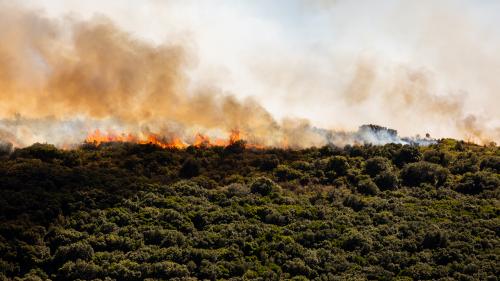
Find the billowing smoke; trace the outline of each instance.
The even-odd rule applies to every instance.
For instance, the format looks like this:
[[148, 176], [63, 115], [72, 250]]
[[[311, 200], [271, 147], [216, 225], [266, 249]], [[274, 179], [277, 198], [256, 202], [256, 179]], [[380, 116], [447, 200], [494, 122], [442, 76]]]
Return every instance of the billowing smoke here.
[[496, 52], [500, 47], [500, 33], [498, 28], [499, 21], [494, 12], [500, 8], [500, 2], [440, 1], [425, 0], [408, 3], [388, 0], [374, 1], [350, 0], [328, 1], [300, 1], [300, 9], [294, 10], [296, 36], [286, 36], [288, 29], [284, 28], [283, 38], [290, 40], [281, 45], [273, 43], [274, 51], [271, 56], [252, 56], [249, 60], [257, 81], [264, 81], [266, 89], [274, 89], [280, 99], [270, 104], [285, 104], [286, 111], [306, 116], [320, 126], [354, 130], [359, 124], [370, 123], [381, 124], [397, 129], [402, 135], [424, 134], [428, 132], [435, 137], [453, 137], [480, 143], [500, 140], [500, 80], [496, 78], [500, 64], [500, 58]]
[[3, 42], [0, 46], [0, 114], [3, 119], [0, 125], [2, 136], [19, 145], [26, 145], [33, 141], [46, 141], [60, 144], [82, 140], [90, 130], [97, 128], [135, 133], [148, 133], [165, 134], [173, 129], [182, 136], [188, 129], [205, 130], [240, 130], [259, 143], [272, 145], [280, 138], [283, 131], [267, 111], [252, 100], [241, 101], [209, 87], [188, 89], [190, 85], [185, 73], [192, 57], [183, 46], [166, 44], [155, 46], [140, 41], [120, 30], [105, 18], [98, 18], [88, 22], [65, 20], [55, 21], [44, 18], [33, 12], [10, 6], [4, 3], [0, 10], [0, 32]]
[[[233, 131], [240, 132], [242, 138], [255, 145], [297, 147], [318, 146], [331, 143], [339, 145], [366, 142], [381, 144], [389, 142], [410, 143], [391, 131], [362, 127], [356, 132], [345, 133], [319, 129], [304, 119], [288, 118], [278, 121], [263, 107], [251, 98], [239, 99], [211, 84], [193, 82], [187, 73], [196, 65], [197, 55], [183, 42], [156, 44], [141, 40], [122, 30], [106, 17], [95, 17], [91, 20], [51, 19], [38, 12], [29, 10], [4, 2], [0, 2], [0, 115], [0, 140], [20, 147], [35, 142], [47, 142], [65, 146], [81, 142], [94, 131], [105, 132], [106, 137], [132, 134], [135, 139], [147, 139], [152, 135], [172, 140], [177, 138], [186, 144], [194, 144], [199, 133], [214, 139], [226, 137]], [[381, 80], [379, 72], [371, 60], [360, 60], [352, 79], [345, 88], [346, 98], [338, 101], [348, 107], [362, 106], [377, 99], [391, 100], [383, 110], [402, 112], [402, 108], [416, 108], [429, 114], [426, 118], [440, 118], [445, 114], [462, 128], [477, 136], [485, 133], [477, 125], [482, 123], [474, 116], [464, 116], [459, 96], [442, 98], [432, 93], [432, 83], [423, 71], [403, 67]], [[432, 140], [418, 139], [424, 144]]]

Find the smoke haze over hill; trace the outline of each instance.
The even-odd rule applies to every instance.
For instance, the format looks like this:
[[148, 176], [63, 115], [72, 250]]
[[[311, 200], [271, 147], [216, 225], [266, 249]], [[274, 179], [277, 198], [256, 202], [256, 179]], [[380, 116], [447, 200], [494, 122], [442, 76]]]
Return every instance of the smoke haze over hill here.
[[[375, 143], [400, 140], [361, 138], [355, 133], [345, 134], [366, 123], [377, 123], [398, 129], [404, 135], [429, 134], [436, 137], [454, 137], [479, 142], [500, 141], [498, 83], [494, 75], [500, 66], [500, 60], [490, 51], [500, 44], [500, 36], [489, 28], [488, 16], [482, 22], [475, 20], [484, 7], [460, 15], [455, 4], [448, 3], [435, 6], [425, 1], [416, 7], [415, 17], [403, 18], [409, 9], [388, 1], [374, 10], [380, 13], [372, 16], [365, 8], [358, 10], [343, 1], [314, 3], [298, 2], [288, 7], [287, 16], [282, 18], [274, 14], [274, 3], [267, 14], [256, 8], [244, 13], [244, 7], [222, 2], [199, 15], [204, 4], [188, 1], [184, 4], [150, 1], [136, 14], [127, 8], [121, 11], [111, 2], [102, 4], [102, 13], [96, 15], [96, 4], [70, 3], [58, 11], [52, 1], [42, 2], [42, 9], [26, 0], [18, 5], [0, 1], [0, 35], [3, 41], [0, 47], [0, 138], [20, 146], [36, 142], [48, 142], [62, 145], [81, 142], [92, 131], [98, 129], [115, 134], [134, 134], [140, 138], [153, 134], [193, 143], [197, 133], [217, 138], [236, 130], [242, 133], [241, 137], [259, 145], [301, 147], [370, 141]], [[408, 29], [409, 35], [380, 19], [384, 15], [390, 15]], [[233, 15], [223, 19], [232, 29], [210, 21], [223, 12]], [[151, 28], [138, 24], [145, 14], [151, 16]], [[350, 22], [341, 12], [357, 18], [360, 22]], [[374, 30], [366, 29], [368, 18], [374, 21]], [[238, 31], [250, 37], [238, 42]], [[432, 16], [423, 15], [424, 8], [432, 8]], [[377, 38], [364, 37], [372, 31]], [[404, 49], [412, 41], [412, 51]], [[339, 31], [341, 25], [349, 31]], [[363, 48], [355, 44], [366, 43]]]

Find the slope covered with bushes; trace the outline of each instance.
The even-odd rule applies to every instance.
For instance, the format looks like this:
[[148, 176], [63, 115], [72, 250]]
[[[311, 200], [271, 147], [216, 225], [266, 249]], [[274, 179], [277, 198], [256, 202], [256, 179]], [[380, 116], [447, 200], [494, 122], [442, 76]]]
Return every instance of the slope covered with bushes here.
[[199, 279], [266, 280], [292, 279], [297, 280], [496, 280], [500, 273], [500, 221], [499, 217], [500, 151], [497, 146], [483, 147], [450, 140], [443, 140], [435, 145], [420, 147], [391, 144], [383, 146], [357, 146], [312, 148], [298, 151], [277, 149], [259, 150], [245, 149], [243, 141], [224, 147], [188, 148], [184, 150], [162, 149], [153, 145], [114, 143], [99, 145], [86, 144], [76, 150], [60, 150], [50, 145], [36, 144], [26, 148], [0, 152], [0, 280], [76, 280], [195, 280]]

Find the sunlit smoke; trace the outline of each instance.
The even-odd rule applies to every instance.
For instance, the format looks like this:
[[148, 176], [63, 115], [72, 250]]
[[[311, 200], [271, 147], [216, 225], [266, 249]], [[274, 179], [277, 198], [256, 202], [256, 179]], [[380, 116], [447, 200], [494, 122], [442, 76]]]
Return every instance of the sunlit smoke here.
[[[119, 28], [110, 20], [102, 16], [87, 20], [78, 20], [74, 18], [52, 19], [37, 11], [33, 11], [0, 1], [0, 35], [3, 41], [0, 47], [0, 139], [15, 146], [25, 146], [35, 142], [47, 142], [66, 147], [83, 142], [131, 141], [141, 143], [151, 143], [166, 147], [185, 147], [189, 145], [226, 145], [243, 138], [250, 147], [288, 147], [295, 148], [331, 144], [340, 145], [356, 143], [411, 143], [391, 131], [362, 127], [357, 131], [347, 132], [336, 129], [319, 129], [308, 120], [295, 118], [277, 119], [253, 98], [240, 99], [222, 90], [216, 84], [194, 83], [187, 74], [196, 64], [196, 52], [178, 41], [155, 44], [141, 40]], [[479, 116], [465, 114], [459, 93], [445, 97], [436, 94], [431, 75], [424, 70], [402, 65], [386, 72], [380, 71], [376, 60], [362, 58], [356, 66], [352, 78], [345, 87], [343, 97], [337, 101], [349, 108], [372, 106], [383, 106], [380, 110], [395, 112], [404, 117], [404, 111], [421, 112], [426, 120], [447, 118], [453, 126], [468, 133], [471, 140], [481, 142], [497, 139], [499, 133], [483, 127]], [[418, 139], [414, 142], [425, 144], [431, 140]], [[408, 114], [408, 121], [416, 115]], [[236, 139], [234, 132], [239, 132]]]

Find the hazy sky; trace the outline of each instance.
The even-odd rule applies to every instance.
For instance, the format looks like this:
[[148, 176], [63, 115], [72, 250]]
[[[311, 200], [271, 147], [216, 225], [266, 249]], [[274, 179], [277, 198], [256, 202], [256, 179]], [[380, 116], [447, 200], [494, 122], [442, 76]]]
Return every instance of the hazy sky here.
[[500, 16], [500, 1], [313, 1], [186, 1], [152, 0], [146, 1], [118, 0], [114, 1], [40, 0], [21, 0], [23, 6], [41, 11], [51, 18], [70, 18], [87, 19], [104, 15], [138, 38], [156, 43], [166, 42], [181, 42], [189, 47], [196, 58], [188, 73], [195, 85], [207, 84], [241, 97], [253, 96], [278, 119], [287, 116], [309, 118], [315, 125], [328, 128], [354, 129], [363, 123], [374, 123], [395, 128], [407, 135], [430, 133], [434, 136], [470, 137], [467, 130], [479, 130], [481, 135], [498, 141], [500, 133], [500, 62]]

